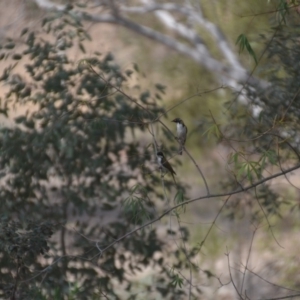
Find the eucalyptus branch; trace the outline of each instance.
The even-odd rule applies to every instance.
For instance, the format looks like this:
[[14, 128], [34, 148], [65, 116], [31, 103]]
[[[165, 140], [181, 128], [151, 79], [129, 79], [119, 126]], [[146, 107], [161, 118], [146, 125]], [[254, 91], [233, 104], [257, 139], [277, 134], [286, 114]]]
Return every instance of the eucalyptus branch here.
[[[83, 260], [87, 262], [91, 262], [97, 257], [101, 255], [116, 244], [132, 235], [137, 232], [161, 220], [165, 216], [171, 212], [179, 207], [198, 201], [206, 199], [210, 199], [224, 197], [228, 197], [235, 194], [238, 194], [256, 187], [275, 178], [279, 177], [285, 174], [291, 173], [291, 172], [300, 168], [300, 164], [297, 165], [270, 176], [262, 179], [244, 188], [242, 187], [230, 192], [217, 194], [212, 194], [191, 199], [187, 200], [168, 209], [164, 212], [158, 217], [134, 229], [120, 237], [116, 239], [111, 243], [105, 247], [100, 250], [98, 254], [97, 254], [91, 258], [86, 258], [82, 256], [62, 256], [55, 260], [48, 266], [40, 271], [32, 277], [25, 280], [19, 282], [28, 282], [46, 272], [54, 265], [64, 259], [68, 258], [73, 260], [78, 259]], [[227, 254], [228, 258], [229, 260], [229, 254]], [[271, 298], [266, 300], [272, 300]]]
[[[170, 133], [171, 133], [174, 138], [176, 138], [173, 133], [160, 119], [162, 115], [158, 116], [160, 117], [154, 118], [154, 117], [153, 113], [142, 105], [140, 104], [126, 93], [119, 88], [117, 86], [113, 85], [97, 72], [96, 71], [91, 65], [89, 65], [90, 69], [96, 74], [109, 86], [115, 89], [128, 99], [145, 111], [150, 115], [152, 115], [154, 119], [150, 122], [149, 122], [152, 127], [152, 123], [157, 121], [158, 122]], [[211, 194], [210, 193], [207, 182], [204, 175], [194, 159], [191, 155], [186, 149], [187, 148], [183, 147], [184, 150], [192, 161], [200, 174], [204, 182], [206, 189], [207, 195]], [[171, 107], [168, 111], [172, 110], [172, 109], [195, 96], [200, 94], [196, 94], [183, 100], [179, 103], [174, 106]], [[157, 143], [155, 138], [153, 134], [153, 127], [152, 129], [152, 133], [149, 131], [152, 136], [153, 137], [156, 151], [157, 153]], [[211, 92], [219, 89], [223, 87], [219, 87], [205, 92], [203, 93], [206, 93]]]
[[[247, 83], [253, 86], [258, 86], [263, 89], [269, 87], [268, 83], [261, 79], [253, 77], [239, 62], [235, 54], [231, 49], [220, 29], [196, 13], [188, 6], [178, 6], [170, 4], [166, 4], [163, 6], [158, 6], [151, 1], [143, 0], [146, 5], [138, 9], [137, 7], [124, 7], [115, 1], [114, 10], [104, 2], [100, 6], [110, 10], [110, 14], [99, 13], [99, 14], [75, 11], [77, 18], [95, 23], [107, 23], [122, 26], [138, 34], [162, 44], [171, 49], [186, 56], [216, 75], [219, 81], [236, 90], [241, 89], [241, 83]], [[176, 21], [172, 15], [167, 12], [172, 10], [179, 11], [184, 14], [189, 16], [197, 23], [204, 27], [212, 36], [224, 56], [228, 61], [230, 66], [222, 61], [212, 57], [211, 51], [207, 47], [196, 31], [183, 24]], [[190, 46], [167, 34], [164, 34], [148, 26], [141, 25], [125, 16], [124, 13], [131, 12], [145, 13], [150, 11], [153, 11], [165, 25], [177, 33], [190, 42]], [[56, 10], [61, 11], [65, 10], [67, 6], [57, 4], [51, 1], [45, 0], [35, 0], [36, 4], [40, 7], [47, 10]]]
[[[202, 196], [187, 200], [168, 209], [164, 212], [158, 217], [134, 229], [117, 239], [113, 242], [101, 250], [104, 252], [119, 242], [146, 227], [161, 220], [164, 217], [177, 208], [194, 202], [206, 199], [218, 198], [223, 197], [227, 197], [233, 195], [238, 194], [256, 187], [275, 178], [279, 177], [283, 175], [291, 172], [300, 168], [300, 164], [283, 171], [262, 179], [248, 186], [243, 188], [239, 188], [233, 191], [225, 193], [216, 194], [212, 194], [204, 196]], [[94, 256], [96, 257], [100, 254], [98, 254]]]
[[[183, 149], [188, 155], [194, 164], [199, 173], [203, 180], [206, 188], [207, 194], [208, 195], [210, 194], [209, 190], [205, 177], [202, 172], [200, 168], [197, 164], [193, 157], [190, 154], [186, 149], [184, 145], [183, 148]], [[176, 138], [171, 130], [159, 119], [157, 121], [175, 138], [180, 145], [180, 143]]]

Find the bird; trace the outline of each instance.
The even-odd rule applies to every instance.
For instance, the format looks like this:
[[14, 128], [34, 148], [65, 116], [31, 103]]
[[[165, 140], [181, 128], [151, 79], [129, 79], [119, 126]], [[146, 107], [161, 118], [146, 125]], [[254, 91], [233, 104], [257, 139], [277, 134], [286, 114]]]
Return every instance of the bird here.
[[158, 151], [157, 153], [157, 157], [158, 163], [161, 169], [162, 169], [171, 173], [172, 176], [175, 184], [176, 184], [176, 181], [174, 175], [176, 175], [176, 174], [169, 162], [166, 159], [164, 155], [161, 151]]
[[186, 141], [187, 134], [188, 130], [186, 126], [183, 121], [179, 118], [175, 118], [175, 119], [171, 121], [176, 123], [177, 131], [177, 137], [180, 144], [179, 152], [178, 152], [181, 156], [182, 154], [182, 149]]

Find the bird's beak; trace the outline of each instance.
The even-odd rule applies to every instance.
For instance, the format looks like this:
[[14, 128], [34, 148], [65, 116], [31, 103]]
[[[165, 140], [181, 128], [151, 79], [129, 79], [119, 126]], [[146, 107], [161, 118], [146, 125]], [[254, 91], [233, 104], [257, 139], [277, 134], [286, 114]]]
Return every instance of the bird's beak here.
[[172, 121], [172, 122], [176, 122], [176, 119], [175, 119], [173, 120]]

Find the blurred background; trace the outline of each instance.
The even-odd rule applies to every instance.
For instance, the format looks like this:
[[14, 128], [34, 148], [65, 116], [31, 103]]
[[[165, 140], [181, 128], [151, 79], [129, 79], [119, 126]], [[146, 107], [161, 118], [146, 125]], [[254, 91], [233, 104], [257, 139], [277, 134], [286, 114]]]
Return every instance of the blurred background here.
[[[3, 45], [14, 43], [14, 47], [3, 46], [11, 54], [0, 59], [0, 71], [14, 63], [12, 55], [24, 50], [20, 35], [25, 29], [37, 33], [42, 41], [53, 41], [42, 31], [43, 20], [68, 11], [70, 16], [79, 22], [88, 35], [88, 39], [62, 51], [71, 60], [79, 65], [81, 61], [98, 53], [100, 57], [111, 55], [121, 74], [129, 74], [123, 91], [151, 110], [153, 103], [144, 102], [137, 96], [142, 89], [156, 96], [155, 103], [162, 110], [155, 115], [169, 128], [170, 132], [160, 123], [155, 122], [142, 132], [137, 125], [124, 130], [124, 143], [132, 143], [148, 152], [143, 156], [141, 152], [132, 154], [137, 161], [137, 171], [126, 187], [120, 185], [120, 203], [127, 197], [131, 187], [153, 175], [159, 178], [153, 187], [163, 200], [153, 200], [156, 216], [181, 201], [201, 197], [205, 198], [187, 205], [177, 214], [168, 214], [152, 225], [163, 237], [162, 228], [175, 231], [182, 226], [188, 231], [187, 236], [167, 236], [169, 255], [182, 259], [187, 265], [168, 268], [170, 282], [161, 284], [184, 290], [183, 294], [166, 294], [168, 299], [274, 299], [300, 293], [299, 280], [299, 170], [270, 180], [266, 185], [231, 196], [206, 198], [207, 190], [195, 162], [204, 174], [211, 195], [225, 194], [247, 186], [290, 167], [298, 162], [298, 99], [299, 23], [298, 1], [237, 0], [151, 1], [112, 1], [0, 0], [0, 40]], [[149, 265], [139, 272], [128, 276], [131, 286], [126, 292], [122, 285], [113, 289], [118, 296], [109, 293], [109, 287], [101, 297], [111, 299], [162, 299], [165, 295], [154, 293], [148, 286], [157, 286], [152, 281], [156, 268]], [[63, 232], [71, 241], [78, 221], [94, 226], [109, 224], [119, 217], [122, 206], [110, 212], [99, 209], [93, 218], [88, 211], [82, 216], [73, 216], [60, 220], [71, 233]], [[2, 128], [14, 128], [15, 118], [41, 110], [38, 102], [19, 99], [8, 101], [9, 114], [1, 116]], [[166, 188], [162, 188], [155, 152], [157, 146], [163, 150], [169, 158], [184, 192], [173, 185], [171, 176], [166, 175]], [[69, 293], [63, 289], [43, 299], [101, 299], [70, 288], [71, 284], [80, 282], [76, 275], [65, 276]], [[171, 132], [176, 136], [176, 125], [170, 121], [177, 117], [182, 118], [188, 129], [186, 148], [194, 161], [184, 152], [182, 156], [177, 155], [178, 144]], [[110, 157], [114, 161], [113, 170], [117, 171], [131, 161], [131, 156], [120, 147]], [[29, 78], [25, 66], [35, 58], [23, 56], [12, 69], [22, 78]], [[46, 185], [55, 185], [56, 189], [49, 197], [60, 201], [61, 178], [53, 176]], [[106, 127], [122, 126], [120, 119], [129, 121], [129, 115], [119, 113], [118, 119], [105, 120]], [[2, 104], [13, 96], [9, 92], [12, 80], [1, 85]], [[55, 258], [74, 252], [64, 243], [65, 250], [57, 250]], [[78, 226], [77, 230], [92, 240], [97, 240], [97, 234], [81, 232]], [[136, 122], [146, 117], [141, 113], [131, 114]], [[126, 232], [117, 232], [112, 241], [134, 228], [127, 227]], [[53, 35], [57, 47], [64, 37]], [[85, 118], [83, 127], [94, 125]], [[37, 285], [42, 291], [44, 281], [40, 280]], [[60, 227], [60, 235], [54, 235], [54, 241], [62, 237]], [[16, 213], [7, 211], [6, 219]], [[49, 295], [52, 287], [50, 282], [47, 286]], [[15, 294], [15, 300], [25, 296]], [[184, 255], [193, 250], [190, 258]], [[141, 166], [148, 161], [145, 171]], [[8, 172], [5, 164], [2, 172]], [[20, 285], [13, 284], [10, 290]], [[71, 298], [70, 290], [75, 291]]]

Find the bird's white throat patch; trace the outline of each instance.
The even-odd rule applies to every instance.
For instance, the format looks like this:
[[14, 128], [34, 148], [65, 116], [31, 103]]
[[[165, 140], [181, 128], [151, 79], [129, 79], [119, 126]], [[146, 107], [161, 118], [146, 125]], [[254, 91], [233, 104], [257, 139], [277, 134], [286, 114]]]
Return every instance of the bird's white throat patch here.
[[177, 127], [177, 132], [180, 134], [184, 132], [184, 128], [183, 124], [179, 123], [176, 123]]
[[163, 163], [162, 162], [162, 157], [158, 155], [157, 158], [159, 164]]

